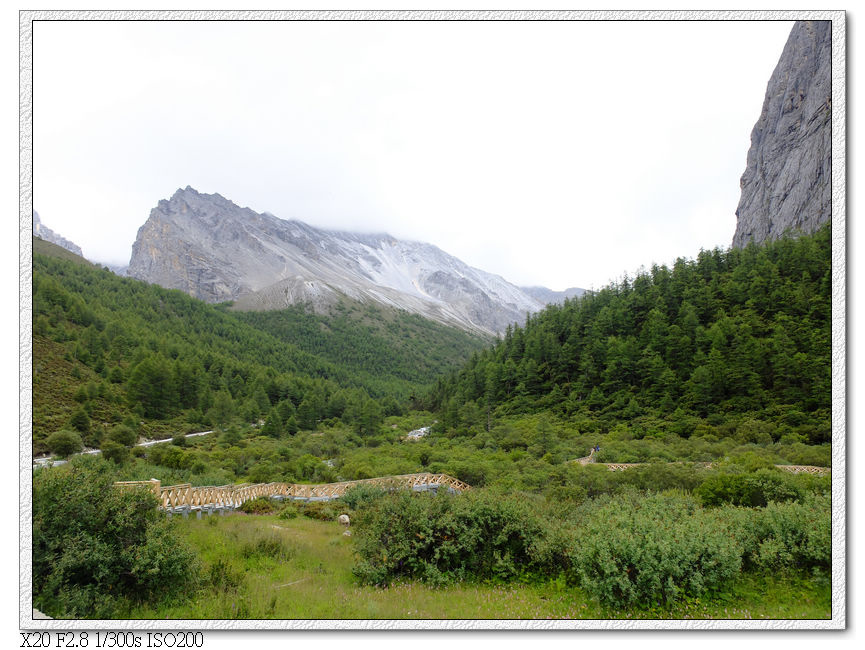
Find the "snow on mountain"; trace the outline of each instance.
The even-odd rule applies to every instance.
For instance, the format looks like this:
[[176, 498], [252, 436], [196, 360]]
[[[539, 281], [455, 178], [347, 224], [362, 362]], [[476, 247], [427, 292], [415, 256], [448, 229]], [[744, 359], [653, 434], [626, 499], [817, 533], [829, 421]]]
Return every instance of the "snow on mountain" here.
[[280, 309], [292, 304], [308, 303], [320, 311], [345, 297], [364, 302], [377, 302], [466, 329], [490, 333], [502, 333], [509, 324], [524, 321], [526, 314], [539, 311], [545, 304], [498, 276], [472, 267], [428, 243], [399, 240], [387, 234], [368, 234], [322, 230], [296, 220], [282, 220], [267, 212], [259, 214], [247, 208], [241, 208], [218, 194], [202, 194], [189, 187], [178, 191], [168, 200], [160, 201], [138, 233], [128, 271], [129, 276], [180, 290], [209, 302], [234, 301], [237, 308], [256, 310]]

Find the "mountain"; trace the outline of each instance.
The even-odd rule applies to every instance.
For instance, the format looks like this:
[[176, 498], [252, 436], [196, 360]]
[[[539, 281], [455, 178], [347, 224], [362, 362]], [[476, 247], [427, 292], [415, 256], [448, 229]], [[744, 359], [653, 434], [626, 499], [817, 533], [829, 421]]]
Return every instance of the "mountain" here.
[[741, 197], [736, 213], [738, 220], [732, 246], [741, 248], [751, 241], [760, 243], [780, 237], [785, 231], [814, 232], [831, 219], [831, 21], [800, 21], [795, 23], [779, 61], [769, 81], [761, 114], [752, 131], [746, 169], [741, 179]]
[[713, 440], [738, 435], [740, 442], [756, 442], [746, 428], [757, 421], [763, 430], [758, 439], [769, 446], [789, 432], [786, 442], [826, 443], [831, 437], [831, 240], [828, 224], [813, 234], [775, 241], [754, 248], [702, 251], [695, 260], [678, 259], [672, 268], [663, 265], [621, 284], [615, 283], [560, 306], [551, 306], [506, 333], [499, 342], [477, 354], [460, 370], [436, 385], [430, 401], [438, 408], [443, 429], [473, 436], [497, 418], [542, 412], [573, 419], [575, 431], [614, 434], [625, 454], [635, 453], [645, 439], [668, 431], [683, 437], [711, 435]]
[[35, 236], [33, 238], [33, 255], [37, 254], [70, 261], [85, 266], [93, 266], [91, 262], [63, 247]]
[[79, 256], [84, 257], [80, 247], [56, 233], [42, 224], [39, 216], [37, 212], [33, 210], [33, 235], [45, 241], [52, 243], [65, 249]]
[[430, 244], [400, 240], [386, 234], [365, 234], [322, 230], [296, 220], [282, 220], [267, 212], [259, 214], [248, 208], [242, 208], [218, 194], [202, 194], [188, 186], [157, 205], [137, 234], [127, 275], [168, 288], [176, 288], [207, 302], [235, 301], [236, 310], [274, 310], [305, 302], [320, 312], [348, 299], [365, 303], [380, 303], [474, 332], [502, 333], [510, 323], [525, 321], [526, 314], [538, 312], [544, 304], [498, 276], [471, 267]]
[[475, 352], [490, 344], [488, 339], [408, 313], [371, 304], [337, 305], [330, 317], [309, 313], [301, 306], [270, 312], [237, 312], [203, 302], [182, 293], [115, 274], [49, 242], [34, 238], [33, 271], [33, 429], [35, 454], [47, 451], [47, 438], [58, 430], [74, 428], [88, 446], [97, 446], [102, 435], [124, 420], [149, 437], [165, 437], [180, 432], [200, 431], [228, 418], [250, 424], [269, 414], [270, 409], [290, 396], [304, 429], [320, 419], [340, 418], [346, 426], [356, 422], [367, 406], [386, 415], [398, 415], [412, 398], [422, 396], [440, 376], [455, 371]]
[[527, 294], [544, 304], [562, 304], [566, 299], [577, 298], [583, 295], [587, 290], [575, 287], [568, 288], [563, 291], [554, 291], [545, 287], [537, 286], [532, 286], [526, 287], [524, 286], [519, 288]]

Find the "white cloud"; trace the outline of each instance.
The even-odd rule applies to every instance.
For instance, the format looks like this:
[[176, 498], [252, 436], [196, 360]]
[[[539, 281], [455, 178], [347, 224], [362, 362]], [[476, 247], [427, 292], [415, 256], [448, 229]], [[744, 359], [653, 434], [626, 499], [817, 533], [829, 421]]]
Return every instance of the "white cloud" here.
[[768, 80], [791, 27], [790, 22], [544, 22], [422, 22], [184, 23], [39, 22], [34, 29], [34, 198], [45, 224], [77, 243], [95, 260], [118, 263], [126, 261], [136, 232], [158, 200], [188, 184], [203, 192], [217, 192], [244, 206], [325, 227], [383, 231], [433, 243], [470, 263], [519, 283], [595, 287], [653, 261], [664, 263], [732, 240], [740, 174]]

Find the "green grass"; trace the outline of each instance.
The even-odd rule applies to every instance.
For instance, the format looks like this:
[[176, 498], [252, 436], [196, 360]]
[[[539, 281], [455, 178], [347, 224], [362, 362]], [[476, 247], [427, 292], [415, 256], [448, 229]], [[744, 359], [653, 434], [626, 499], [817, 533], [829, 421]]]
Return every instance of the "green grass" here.
[[558, 580], [543, 584], [461, 584], [438, 589], [414, 582], [400, 583], [385, 589], [359, 586], [350, 571], [354, 561], [352, 538], [343, 536], [343, 527], [336, 523], [305, 519], [282, 520], [273, 515], [259, 516], [233, 515], [177, 521], [177, 528], [199, 554], [208, 582], [202, 589], [180, 602], [164, 603], [158, 607], [135, 607], [124, 613], [124, 618], [217, 619], [635, 619], [814, 619], [830, 617], [830, 586], [827, 578], [814, 578], [800, 574], [786, 576], [746, 574], [729, 584], [726, 590], [709, 598], [685, 600], [676, 604], [641, 610], [616, 610], [600, 606], [577, 589], [566, 587]]
[[33, 253], [70, 261], [85, 266], [94, 266], [91, 262], [80, 256], [57, 245], [35, 236], [33, 238]]

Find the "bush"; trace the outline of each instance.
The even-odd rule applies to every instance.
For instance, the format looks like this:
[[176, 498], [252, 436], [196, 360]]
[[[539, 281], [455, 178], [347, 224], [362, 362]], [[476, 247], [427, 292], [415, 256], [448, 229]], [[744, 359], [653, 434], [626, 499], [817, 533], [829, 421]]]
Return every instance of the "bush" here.
[[108, 435], [109, 439], [110, 440], [120, 445], [128, 447], [135, 445], [138, 437], [135, 431], [126, 425], [121, 424], [112, 428]]
[[233, 427], [232, 427], [222, 433], [219, 437], [219, 442], [225, 446], [229, 446], [236, 445], [243, 438], [239, 430]]
[[114, 487], [109, 463], [102, 459], [83, 458], [63, 467], [40, 470], [34, 475], [33, 496], [33, 585], [35, 606], [55, 617], [110, 618], [120, 598], [138, 601], [157, 599], [193, 588], [198, 580], [197, 556], [179, 540], [167, 518], [157, 510], [154, 495], [147, 490], [122, 490]]
[[273, 512], [276, 508], [276, 507], [271, 499], [267, 497], [255, 497], [257, 498], [245, 502], [237, 509], [247, 514], [268, 514]]
[[831, 466], [831, 445], [827, 444], [819, 445], [807, 445], [800, 442], [796, 442], [787, 448], [781, 447], [778, 454], [782, 456], [792, 464], [825, 467]]
[[325, 521], [332, 521], [336, 519], [340, 513], [336, 505], [322, 501], [317, 502], [309, 502], [303, 503], [300, 507], [300, 511], [303, 516], [314, 519]]
[[619, 474], [616, 478], [623, 484], [633, 485], [642, 490], [660, 491], [674, 489], [690, 491], [699, 485], [705, 472], [702, 468], [687, 463], [652, 463], [641, 466], [635, 467]]
[[172, 445], [159, 444], [154, 446], [149, 449], [147, 457], [151, 463], [174, 469], [189, 469], [195, 463], [195, 456], [192, 454]]
[[784, 474], [777, 470], [762, 469], [750, 474], [716, 474], [709, 477], [694, 490], [694, 496], [705, 506], [714, 506], [726, 504], [755, 507], [764, 507], [770, 502], [800, 501], [803, 493], [794, 475]]
[[776, 433], [776, 426], [772, 423], [754, 419], [746, 419], [738, 425], [736, 432], [736, 437], [740, 442], [747, 443], [752, 443], [760, 445], [767, 445], [771, 444]]
[[46, 444], [53, 453], [61, 457], [67, 457], [82, 450], [83, 444], [80, 435], [76, 432], [65, 430], [60, 430], [50, 435], [46, 440]]
[[367, 507], [388, 493], [381, 488], [367, 484], [361, 484], [348, 489], [340, 499], [344, 503], [352, 510], [358, 510], [362, 508]]
[[830, 503], [828, 495], [807, 494], [801, 503], [771, 503], [764, 509], [750, 510], [727, 507], [717, 510], [717, 517], [735, 522], [738, 537], [743, 547], [743, 556], [746, 567], [773, 571], [784, 568], [831, 570], [831, 526]]
[[[208, 581], [216, 590], [230, 592], [236, 592], [238, 588], [242, 583], [244, 577], [242, 572], [236, 570], [228, 563], [219, 558], [215, 563], [211, 565], [209, 570]], [[216, 521], [212, 517], [211, 520]]]
[[403, 491], [383, 497], [356, 519], [356, 546], [360, 559], [353, 572], [365, 583], [385, 585], [400, 577], [419, 579], [432, 584], [440, 584], [468, 578], [505, 580], [542, 569], [541, 557], [550, 558], [540, 553], [546, 531], [543, 519], [526, 500], [512, 495], [496, 495], [479, 489], [455, 498], [443, 493], [434, 498]]
[[285, 502], [282, 508], [278, 514], [278, 518], [285, 520], [293, 519], [299, 516], [300, 511], [296, 504], [289, 501], [290, 502]]
[[111, 440], [109, 440], [102, 444], [102, 454], [105, 459], [113, 462], [118, 465], [122, 465], [129, 457], [129, 449], [126, 447]]
[[627, 495], [606, 499], [592, 506], [570, 548], [568, 578], [604, 604], [620, 607], [672, 601], [684, 595], [698, 595], [718, 585], [738, 572], [741, 565], [742, 547], [725, 526], [716, 526], [692, 499], [683, 496], [655, 494], [640, 498]]

